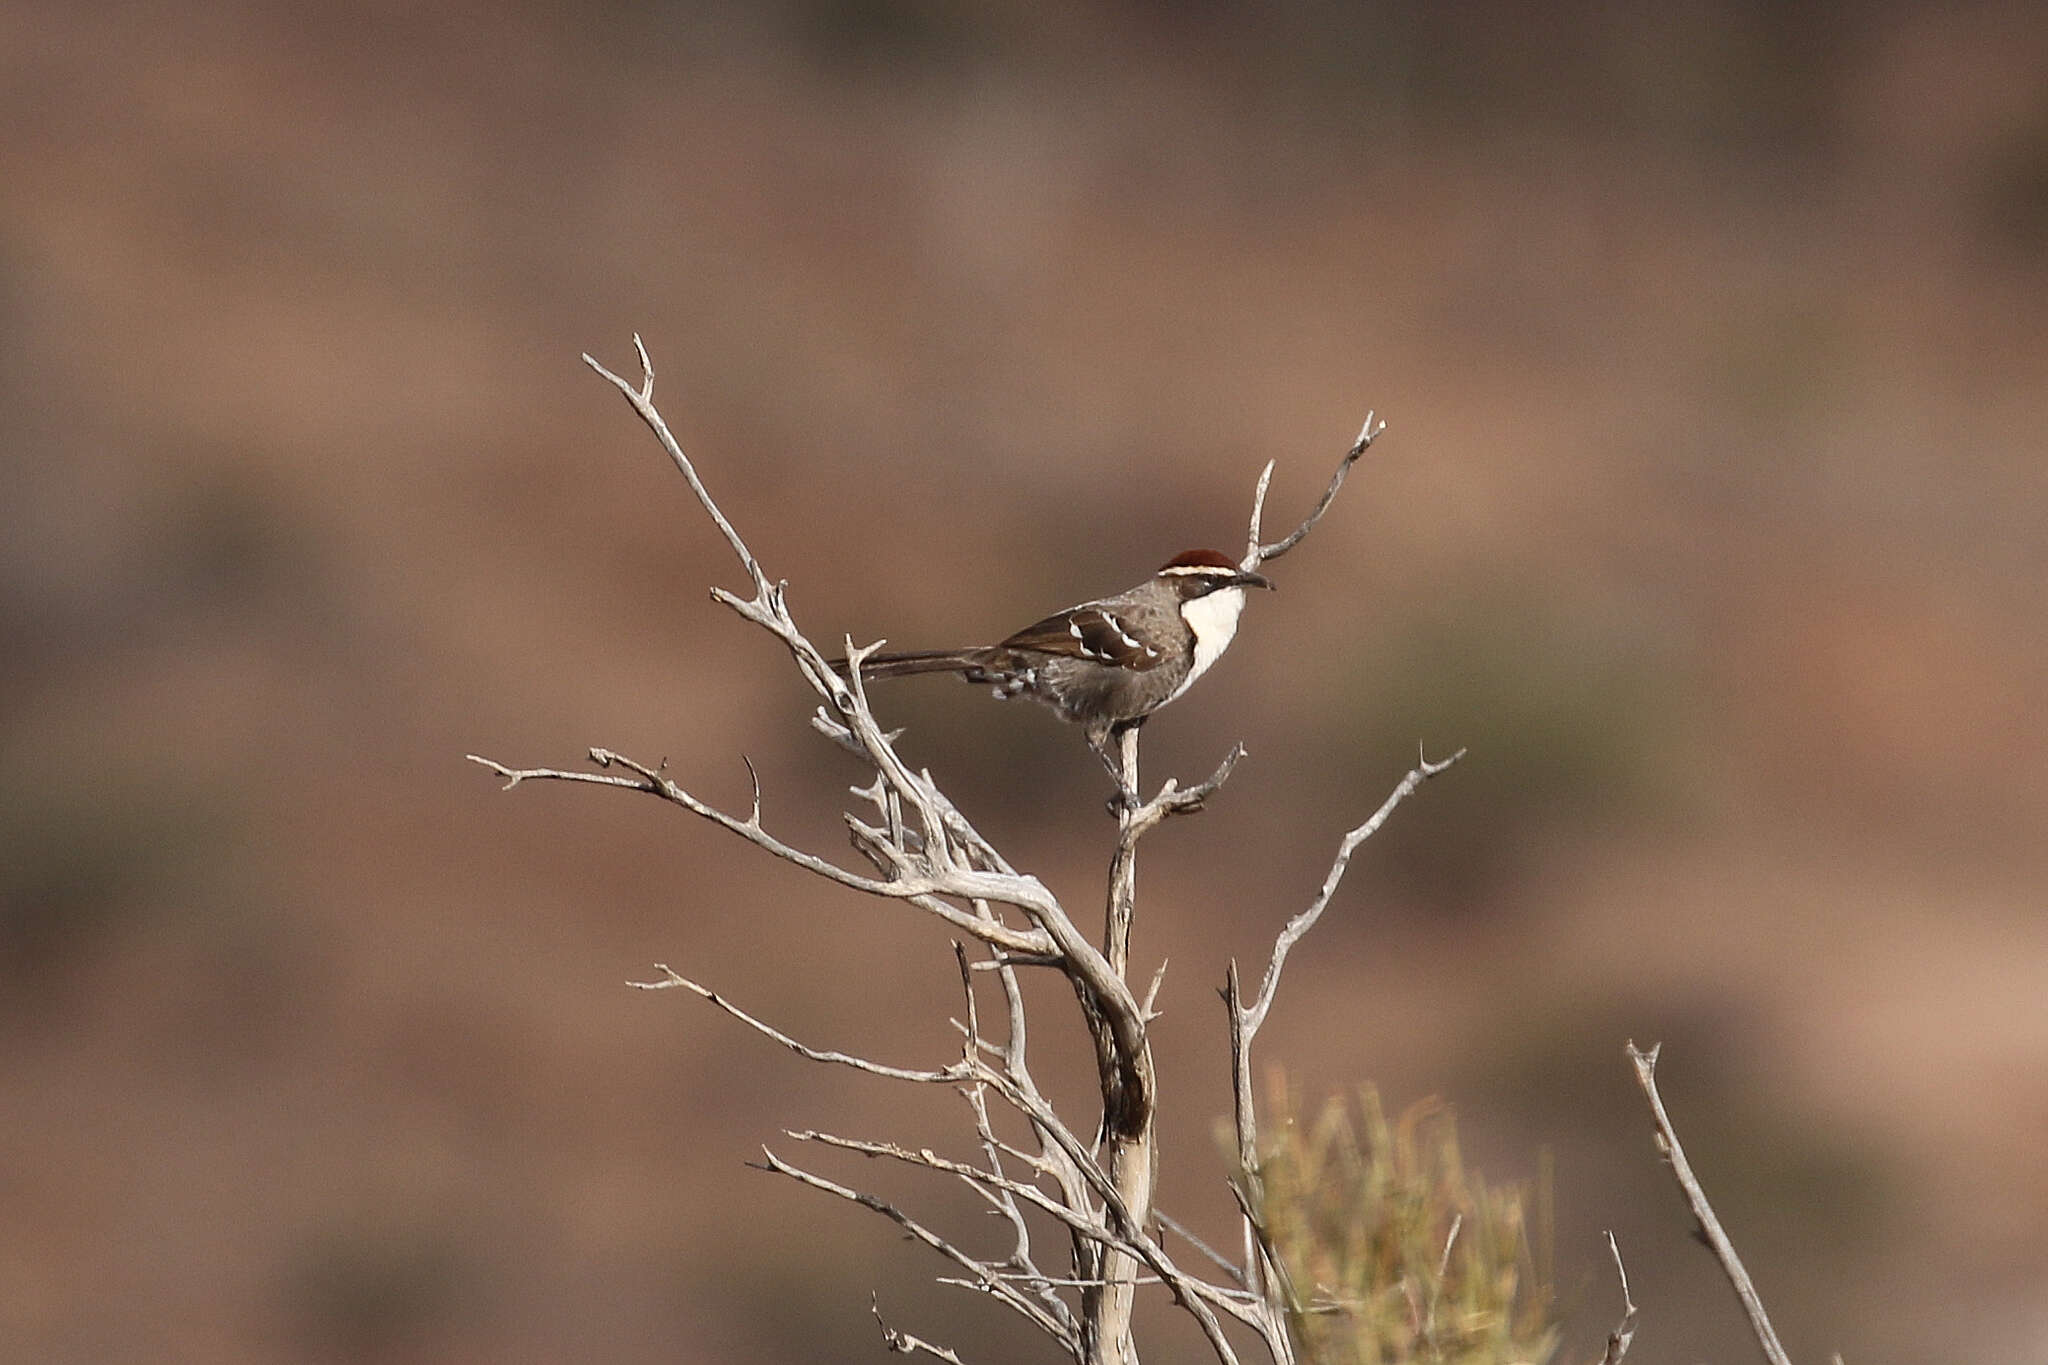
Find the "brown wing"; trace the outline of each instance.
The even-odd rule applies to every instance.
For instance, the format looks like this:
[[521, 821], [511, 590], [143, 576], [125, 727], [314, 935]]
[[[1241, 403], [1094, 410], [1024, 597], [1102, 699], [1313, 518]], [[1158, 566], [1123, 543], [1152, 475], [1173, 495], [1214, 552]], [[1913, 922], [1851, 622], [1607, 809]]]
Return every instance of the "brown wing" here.
[[1005, 639], [998, 648], [1019, 649], [1086, 659], [1140, 671], [1150, 670], [1165, 661], [1163, 652], [1145, 644], [1110, 611], [1086, 605], [1063, 612], [1030, 625]]

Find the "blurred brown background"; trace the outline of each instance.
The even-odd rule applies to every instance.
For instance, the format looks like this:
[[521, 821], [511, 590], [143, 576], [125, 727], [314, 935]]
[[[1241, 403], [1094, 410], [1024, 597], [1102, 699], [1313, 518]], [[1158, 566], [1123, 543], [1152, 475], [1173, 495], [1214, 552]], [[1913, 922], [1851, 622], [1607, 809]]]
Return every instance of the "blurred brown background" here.
[[[1138, 962], [1165, 957], [1166, 1206], [1222, 1233], [1223, 966], [1257, 956], [1417, 751], [1472, 750], [1367, 846], [1260, 1043], [1308, 1104], [1372, 1078], [1395, 1105], [1442, 1092], [1489, 1177], [1527, 1176], [1553, 1150], [1569, 1359], [1593, 1351], [1616, 1311], [1600, 1228], [1618, 1230], [1646, 1316], [1632, 1361], [1745, 1360], [1754, 1349], [1652, 1152], [1621, 1042], [1665, 1040], [1665, 1094], [1798, 1359], [2048, 1361], [2048, 727], [2048, 11], [2034, 5], [1250, 6], [844, 0], [488, 6], [0, 5], [0, 1357], [10, 1361], [800, 1361], [881, 1358], [866, 1302], [982, 1361], [1046, 1360], [875, 1218], [743, 1168], [786, 1125], [939, 1141], [955, 1108], [803, 1066], [689, 999], [626, 990], [666, 960], [809, 1038], [929, 1065], [952, 1049], [949, 953], [931, 925], [819, 886], [656, 804], [578, 788], [499, 792], [462, 754], [572, 765], [590, 743], [661, 758], [707, 798], [743, 804], [751, 755], [776, 828], [831, 851], [850, 765], [805, 730], [806, 698], [770, 645], [704, 596], [736, 571], [650, 439], [577, 354], [627, 367], [644, 332], [670, 418], [815, 635], [958, 644], [1134, 579], [1189, 543], [1235, 543], [1259, 465], [1277, 457], [1273, 521], [1292, 524], [1372, 406], [1392, 427], [1215, 675], [1149, 730], [1148, 771], [1199, 774], [1239, 737], [1253, 755], [1211, 811], [1150, 841]], [[932, 680], [893, 689], [883, 710], [1011, 855], [1087, 906], [1109, 849], [1100, 773], [1050, 717]], [[1049, 995], [1039, 1044], [1084, 1096], [1077, 1028]], [[952, 1193], [851, 1170], [925, 1207], [962, 1210]]]

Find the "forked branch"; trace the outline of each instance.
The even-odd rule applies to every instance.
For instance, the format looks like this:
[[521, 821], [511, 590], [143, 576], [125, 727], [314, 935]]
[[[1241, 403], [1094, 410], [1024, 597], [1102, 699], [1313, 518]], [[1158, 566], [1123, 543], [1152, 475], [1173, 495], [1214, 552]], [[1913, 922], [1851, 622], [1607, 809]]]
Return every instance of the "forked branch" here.
[[[1275, 1333], [1283, 1335], [1287, 1315], [1300, 1310], [1256, 1213], [1262, 1194], [1259, 1184], [1258, 1127], [1251, 1062], [1252, 1045], [1274, 1002], [1282, 972], [1292, 950], [1323, 916], [1343, 879], [1356, 849], [1380, 830], [1395, 809], [1429, 779], [1447, 770], [1465, 755], [1463, 749], [1434, 764], [1423, 757], [1370, 817], [1345, 835], [1318, 892], [1308, 906], [1291, 918], [1278, 934], [1256, 995], [1246, 1001], [1236, 960], [1229, 963], [1224, 994], [1229, 1030], [1234, 1129], [1239, 1169], [1246, 1186], [1238, 1191], [1244, 1224], [1244, 1281], [1260, 1290]], [[1352, 458], [1370, 438], [1364, 435]]]
[[1369, 411], [1358, 435], [1337, 466], [1319, 501], [1298, 526], [1278, 542], [1263, 545], [1260, 540], [1263, 509], [1276, 462], [1269, 460], [1257, 481], [1245, 553], [1240, 565], [1247, 570], [1254, 570], [1261, 564], [1283, 556], [1303, 540], [1330, 508], [1353, 467], [1386, 428], [1385, 421], [1376, 421], [1375, 414]]
[[[802, 1042], [666, 966], [643, 989], [686, 989], [754, 1032], [805, 1059], [886, 1079], [953, 1087], [967, 1104], [979, 1157], [969, 1163], [894, 1144], [807, 1132], [791, 1136], [874, 1158], [892, 1159], [968, 1183], [1009, 1230], [1009, 1246], [997, 1256], [976, 1256], [888, 1201], [765, 1154], [766, 1169], [883, 1215], [959, 1268], [957, 1279], [1010, 1308], [1084, 1365], [1136, 1365], [1130, 1297], [1141, 1284], [1161, 1285], [1195, 1319], [1217, 1360], [1234, 1365], [1238, 1356], [1221, 1323], [1228, 1318], [1254, 1330], [1274, 1361], [1292, 1361], [1286, 1328], [1259, 1293], [1256, 1264], [1240, 1270], [1201, 1243], [1190, 1241], [1229, 1275], [1229, 1284], [1210, 1283], [1180, 1268], [1152, 1232], [1165, 1219], [1153, 1209], [1155, 1090], [1148, 1031], [1159, 975], [1141, 1003], [1128, 981], [1136, 843], [1165, 819], [1199, 809], [1226, 781], [1245, 751], [1235, 746], [1207, 780], [1185, 789], [1169, 779], [1152, 799], [1121, 808], [1104, 940], [1098, 948], [1039, 879], [1017, 871], [921, 769], [906, 764], [868, 706], [858, 662], [876, 648], [843, 642], [852, 667], [841, 677], [795, 622], [785, 582], [771, 578], [709, 490], [655, 403], [652, 360], [636, 335], [640, 380], [632, 383], [586, 355], [583, 360], [622, 395], [655, 437], [745, 571], [749, 595], [714, 587], [712, 597], [777, 638], [819, 699], [813, 727], [872, 768], [873, 780], [854, 794], [875, 807], [872, 818], [845, 817], [853, 846], [872, 871], [858, 871], [791, 844], [764, 827], [759, 777], [749, 762], [750, 795], [744, 816], [707, 802], [668, 776], [666, 763], [650, 765], [600, 747], [587, 751], [595, 771], [509, 765], [471, 754], [510, 788], [541, 779], [639, 791], [695, 815], [820, 879], [922, 911], [954, 931], [963, 995], [961, 1056], [944, 1066], [904, 1067]], [[1026, 1011], [1018, 973], [1027, 966], [1055, 970], [1069, 981], [1097, 1039], [1105, 1117], [1098, 1148], [1064, 1119], [1040, 1091], [1028, 1065]], [[1284, 930], [1254, 1007], [1233, 1006], [1233, 1070], [1238, 1069], [1267, 1010], [1286, 954], [1328, 903], [1352, 850], [1419, 781], [1448, 765], [1423, 765], [1372, 820], [1349, 836], [1317, 902]], [[1291, 551], [1327, 512], [1352, 467], [1384, 427], [1369, 418], [1318, 502], [1289, 536], [1261, 545], [1258, 530], [1273, 466], [1262, 472], [1251, 513], [1246, 567]], [[1055, 1228], [1071, 1245], [1072, 1274], [1048, 1274], [1034, 1261], [1033, 1224]], [[890, 1327], [875, 1310], [888, 1349], [958, 1363], [956, 1353]], [[1137, 793], [1137, 732], [1123, 736], [1127, 791]], [[992, 979], [1002, 1007], [986, 1011], [976, 992]], [[1026, 1136], [1004, 1136], [997, 1118]]]

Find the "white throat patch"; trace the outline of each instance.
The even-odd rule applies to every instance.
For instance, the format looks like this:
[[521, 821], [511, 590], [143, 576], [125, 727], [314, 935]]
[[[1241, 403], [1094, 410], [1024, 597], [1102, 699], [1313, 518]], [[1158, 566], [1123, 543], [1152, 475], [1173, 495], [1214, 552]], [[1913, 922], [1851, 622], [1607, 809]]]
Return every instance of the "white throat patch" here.
[[1220, 589], [1185, 603], [1181, 608], [1183, 617], [1194, 636], [1193, 664], [1187, 676], [1166, 700], [1170, 702], [1181, 695], [1214, 664], [1232, 641], [1245, 601], [1245, 589], [1239, 585]]

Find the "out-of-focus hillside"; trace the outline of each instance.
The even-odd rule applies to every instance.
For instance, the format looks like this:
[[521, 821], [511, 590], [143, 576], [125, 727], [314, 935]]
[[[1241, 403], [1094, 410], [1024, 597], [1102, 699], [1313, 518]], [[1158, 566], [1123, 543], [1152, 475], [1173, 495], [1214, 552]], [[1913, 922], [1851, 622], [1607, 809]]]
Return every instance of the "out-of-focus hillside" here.
[[[1149, 841], [1140, 969], [1164, 959], [1165, 1203], [1220, 1235], [1232, 1212], [1211, 1127], [1227, 1103], [1215, 985], [1313, 893], [1338, 835], [1377, 804], [1416, 752], [1472, 751], [1366, 848], [1260, 1043], [1310, 1100], [1373, 1078], [1393, 1103], [1441, 1091], [1492, 1177], [1557, 1158], [1557, 1243], [1576, 1351], [1591, 1352], [1613, 1315], [1602, 1227], [1618, 1230], [1644, 1316], [1632, 1363], [1742, 1358], [1744, 1331], [1654, 1158], [1620, 1045], [1665, 1039], [1665, 1095], [1798, 1360], [2048, 1359], [2048, 860], [2048, 85], [2048, 13], [2026, 6], [1506, 7], [955, 5], [936, 0], [499, 7], [28, 3], [0, 18], [0, 1360], [769, 1361], [863, 1358], [869, 1288], [920, 1334], [966, 1342], [998, 1325], [883, 1226], [741, 1167], [786, 1125], [932, 1140], [951, 1108], [803, 1068], [690, 1001], [624, 989], [667, 960], [805, 1037], [926, 1064], [953, 1049], [949, 951], [924, 923], [833, 895], [670, 812], [588, 790], [497, 792], [463, 753], [570, 765], [593, 743], [656, 759], [713, 800], [744, 802], [751, 757], [778, 827], [831, 849], [850, 766], [807, 731], [802, 689], [704, 589], [736, 575], [660, 452], [577, 354], [625, 367], [644, 333], [669, 417], [816, 637], [956, 644], [1134, 579], [1189, 542], [1234, 543], [1262, 462], [1277, 458], [1273, 520], [1300, 514], [1371, 406], [1391, 430], [1204, 686], [1148, 730], [1148, 770], [1197, 774], [1238, 738], [1252, 754], [1212, 810]], [[1083, 902], [1109, 851], [1100, 775], [1071, 731], [931, 681], [891, 692], [884, 713], [1014, 857]], [[1041, 1360], [1037, 1347], [982, 1345], [972, 1360]], [[1046, 1025], [1047, 1069], [1082, 1042]]]

